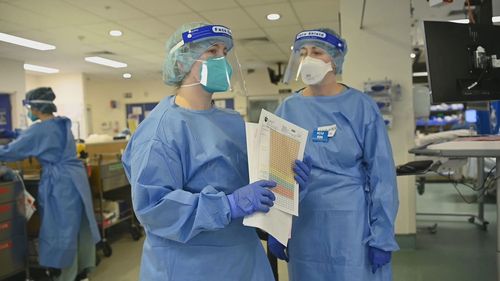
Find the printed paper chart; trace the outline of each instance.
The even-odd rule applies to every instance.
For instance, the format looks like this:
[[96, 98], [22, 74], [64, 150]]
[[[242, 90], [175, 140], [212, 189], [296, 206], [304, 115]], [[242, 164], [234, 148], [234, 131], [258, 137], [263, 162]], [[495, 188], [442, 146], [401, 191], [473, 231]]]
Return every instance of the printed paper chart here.
[[276, 196], [275, 204], [280, 207], [286, 210], [294, 210], [294, 194], [295, 182], [293, 169], [294, 162], [299, 152], [300, 142], [283, 134], [281, 134], [272, 129], [271, 128], [270, 133], [269, 181], [270, 180], [276, 181], [277, 185], [273, 190]]

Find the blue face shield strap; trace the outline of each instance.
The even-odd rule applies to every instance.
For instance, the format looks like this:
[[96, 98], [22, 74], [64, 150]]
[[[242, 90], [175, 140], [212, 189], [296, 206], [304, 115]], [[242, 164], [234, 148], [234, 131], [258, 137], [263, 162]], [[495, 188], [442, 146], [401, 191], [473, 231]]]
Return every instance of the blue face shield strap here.
[[170, 51], [170, 53], [175, 52], [179, 48], [186, 44], [199, 41], [203, 41], [205, 39], [213, 37], [214, 38], [226, 38], [228, 39], [223, 41], [226, 43], [226, 47], [228, 51], [232, 49], [233, 45], [232, 40], [232, 33], [230, 29], [226, 27], [219, 25], [208, 25], [190, 30], [182, 33], [183, 40], [176, 44]]
[[295, 46], [305, 41], [315, 40], [320, 41], [322, 41], [329, 44], [333, 46], [341, 52], [345, 52], [345, 46], [343, 42], [337, 37], [331, 34], [316, 30], [309, 30], [301, 32], [300, 33], [296, 35], [296, 37], [294, 45], [294, 50], [298, 48]]

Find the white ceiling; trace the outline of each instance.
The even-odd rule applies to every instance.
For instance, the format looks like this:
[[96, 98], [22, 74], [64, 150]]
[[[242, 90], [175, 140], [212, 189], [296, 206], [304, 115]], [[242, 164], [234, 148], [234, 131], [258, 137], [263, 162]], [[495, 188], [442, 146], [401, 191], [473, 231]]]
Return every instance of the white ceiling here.
[[[253, 68], [287, 60], [294, 35], [302, 29], [317, 27], [328, 27], [338, 30], [339, 0], [0, 0], [0, 32], [6, 33], [54, 45], [58, 48], [52, 51], [40, 51], [0, 42], [0, 56], [60, 69], [62, 73], [79, 72], [109, 76], [120, 76], [125, 72], [130, 72], [136, 77], [158, 77], [164, 55], [164, 43], [170, 34], [183, 23], [199, 21], [225, 25], [231, 28], [236, 42], [236, 51], [243, 65]], [[105, 57], [128, 63], [127, 69], [114, 69], [87, 63], [83, 59], [88, 53], [107, 51], [114, 53]], [[271, 22], [266, 19], [268, 13], [281, 13], [281, 20]], [[124, 32], [122, 37], [110, 37], [107, 32], [115, 28]], [[253, 41], [248, 39], [266, 37], [269, 42]]]

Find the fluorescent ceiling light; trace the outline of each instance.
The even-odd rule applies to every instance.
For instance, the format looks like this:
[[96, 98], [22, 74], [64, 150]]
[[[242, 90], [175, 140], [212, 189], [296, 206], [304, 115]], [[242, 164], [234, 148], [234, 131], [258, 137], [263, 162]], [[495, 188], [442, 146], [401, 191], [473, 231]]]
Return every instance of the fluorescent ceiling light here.
[[116, 68], [122, 68], [127, 67], [127, 64], [125, 63], [120, 62], [104, 58], [96, 56], [92, 56], [94, 57], [85, 57], [85, 61], [94, 63], [111, 67]]
[[123, 78], [128, 79], [129, 79], [133, 76], [129, 73], [124, 73], [123, 76]]
[[111, 30], [109, 33], [111, 36], [116, 37], [122, 36], [123, 33], [119, 30]]
[[31, 40], [19, 37], [0, 32], [0, 41], [4, 41], [5, 42], [22, 46], [39, 50], [44, 50], [42, 51], [56, 49], [56, 47], [52, 45], [47, 44], [36, 41]]
[[281, 14], [274, 13], [270, 13], [272, 14], [268, 14], [266, 17], [268, 20], [273, 21], [279, 20], [281, 16], [279, 15]]
[[414, 72], [413, 75], [413, 77], [423, 77], [428, 76], [428, 72]]
[[53, 73], [58, 73], [59, 71], [59, 69], [52, 68], [35, 65], [29, 64], [24, 64], [24, 69], [27, 70], [39, 72], [52, 74]]

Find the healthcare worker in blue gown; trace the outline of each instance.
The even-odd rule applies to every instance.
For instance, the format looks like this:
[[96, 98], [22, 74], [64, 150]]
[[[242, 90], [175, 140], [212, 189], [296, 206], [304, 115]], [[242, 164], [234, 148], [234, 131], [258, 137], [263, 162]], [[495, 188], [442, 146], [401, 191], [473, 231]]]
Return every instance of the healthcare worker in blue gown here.
[[157, 280], [188, 280], [192, 281], [231, 280], [260, 281], [274, 280], [266, 255], [254, 229], [242, 225], [243, 216], [258, 212], [267, 212], [276, 198], [270, 189], [277, 184], [271, 181], [260, 181], [248, 184], [248, 172], [244, 121], [236, 111], [214, 107], [211, 94], [227, 91], [241, 84], [233, 79], [240, 71], [238, 64], [231, 64], [233, 42], [231, 32], [227, 27], [198, 23], [182, 25], [167, 41], [163, 73], [165, 83], [175, 87], [174, 95], [164, 98], [141, 124], [133, 135], [124, 153], [122, 160], [131, 184], [134, 211], [146, 231], [139, 279], [144, 281]]
[[392, 280], [391, 253], [399, 249], [394, 236], [394, 224], [398, 207], [398, 197], [394, 162], [386, 128], [376, 103], [367, 95], [353, 88], [337, 82], [336, 75], [341, 73], [343, 60], [347, 50], [346, 42], [332, 30], [327, 29], [301, 31], [296, 37], [290, 61], [285, 74], [285, 83], [300, 76], [307, 86], [286, 99], [277, 109], [276, 114], [289, 121], [308, 130], [310, 134], [306, 147], [306, 153], [312, 157], [312, 172], [309, 180], [308, 193], [299, 204], [299, 216], [294, 218], [291, 237], [286, 248], [272, 237], [268, 240], [272, 252], [279, 258], [288, 260], [290, 281], [312, 280], [317, 281], [347, 281]]
[[41, 87], [28, 92], [23, 102], [28, 110], [28, 116], [34, 123], [20, 134], [15, 140], [7, 145], [0, 146], [0, 161], [17, 161], [30, 157], [34, 157], [41, 163], [42, 171], [38, 191], [38, 202], [41, 219], [41, 226], [39, 234], [39, 262], [41, 266], [54, 269], [52, 280], [62, 280], [67, 281], [84, 280], [87, 271], [95, 266], [95, 245], [100, 239], [92, 204], [92, 199], [86, 171], [82, 163], [77, 157], [75, 142], [71, 129], [71, 121], [65, 117], [57, 117], [52, 114], [58, 110], [53, 102], [56, 96], [50, 87]]

